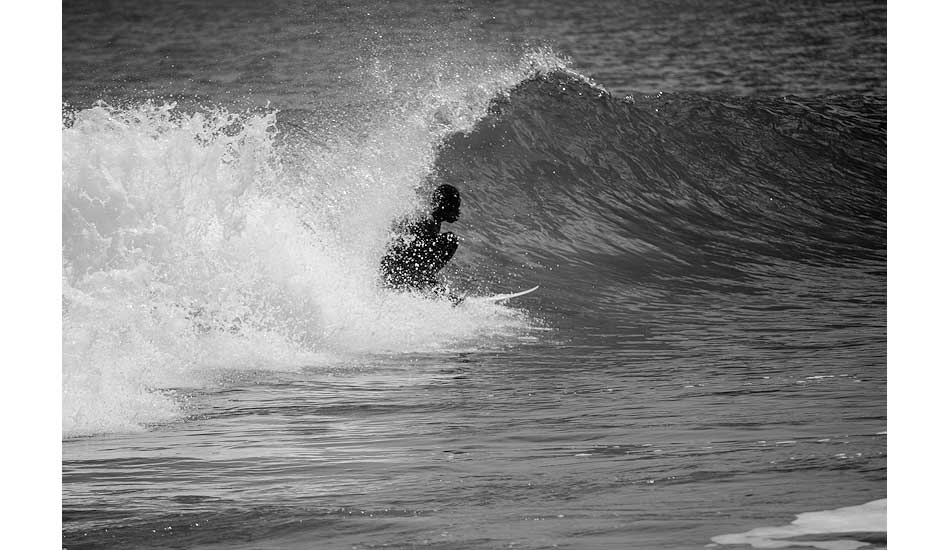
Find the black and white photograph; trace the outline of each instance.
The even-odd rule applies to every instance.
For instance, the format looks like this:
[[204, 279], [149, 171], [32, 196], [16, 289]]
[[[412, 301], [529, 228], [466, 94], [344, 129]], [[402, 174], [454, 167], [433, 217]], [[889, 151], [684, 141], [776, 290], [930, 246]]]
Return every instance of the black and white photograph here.
[[147, 0], [62, 0], [61, 5], [61, 125], [53, 141], [60, 158], [60, 297], [53, 290], [61, 347], [61, 384], [50, 391], [61, 410], [61, 542], [62, 549], [329, 550], [417, 549], [728, 550], [766, 549], [883, 550], [888, 546], [888, 4], [881, 0]]

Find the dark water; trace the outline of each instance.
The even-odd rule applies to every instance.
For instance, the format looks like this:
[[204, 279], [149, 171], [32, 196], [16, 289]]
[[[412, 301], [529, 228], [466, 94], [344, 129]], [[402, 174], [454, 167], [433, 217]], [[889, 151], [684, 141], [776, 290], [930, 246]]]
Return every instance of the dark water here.
[[[65, 2], [63, 8], [63, 546], [69, 548], [656, 548], [747, 547], [780, 539], [823, 548], [882, 548], [886, 469], [886, 5], [879, 2], [610, 2], [591, 7], [566, 2], [428, 3]], [[375, 271], [392, 220], [418, 206], [417, 188], [449, 182], [463, 191], [462, 219], [450, 228], [465, 240], [444, 279], [461, 292], [477, 295], [542, 285], [540, 291], [500, 306], [469, 300], [460, 306], [379, 290]], [[810, 526], [808, 513], [853, 520], [835, 534]], [[770, 534], [725, 536], [775, 526]]]

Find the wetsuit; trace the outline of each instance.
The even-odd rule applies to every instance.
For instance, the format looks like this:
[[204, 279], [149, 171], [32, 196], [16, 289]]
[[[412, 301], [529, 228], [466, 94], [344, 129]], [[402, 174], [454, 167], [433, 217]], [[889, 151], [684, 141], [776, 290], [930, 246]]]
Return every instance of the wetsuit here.
[[435, 276], [448, 262], [452, 258], [458, 247], [458, 239], [452, 232], [440, 233], [441, 222], [436, 221], [432, 216], [406, 220], [397, 226], [394, 237], [390, 242], [386, 253], [381, 262], [380, 271], [385, 285], [402, 290], [432, 290], [437, 284]]

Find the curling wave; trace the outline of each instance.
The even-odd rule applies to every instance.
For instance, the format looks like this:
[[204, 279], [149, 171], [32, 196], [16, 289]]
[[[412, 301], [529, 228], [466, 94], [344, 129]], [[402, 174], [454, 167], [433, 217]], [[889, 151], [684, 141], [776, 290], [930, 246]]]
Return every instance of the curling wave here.
[[541, 284], [550, 307], [569, 302], [600, 308], [596, 298], [620, 285], [693, 289], [747, 284], [750, 277], [768, 277], [793, 265], [865, 264], [882, 270], [885, 251], [885, 103], [871, 98], [736, 98], [683, 94], [618, 98], [569, 69], [551, 52], [535, 52], [516, 66], [478, 75], [472, 82], [420, 89], [355, 133], [328, 136], [299, 131], [307, 113], [231, 112], [220, 108], [186, 114], [172, 105], [148, 104], [123, 108], [100, 105], [69, 113], [63, 126], [63, 432], [65, 436], [138, 429], [183, 418], [184, 389], [220, 383], [221, 372], [317, 366], [367, 354], [477, 349], [536, 324], [527, 313], [506, 307], [454, 308], [449, 304], [379, 290], [376, 272], [391, 221], [419, 206], [418, 191], [435, 181], [457, 185], [463, 192], [463, 219], [456, 231], [466, 240], [446, 278], [464, 293]]

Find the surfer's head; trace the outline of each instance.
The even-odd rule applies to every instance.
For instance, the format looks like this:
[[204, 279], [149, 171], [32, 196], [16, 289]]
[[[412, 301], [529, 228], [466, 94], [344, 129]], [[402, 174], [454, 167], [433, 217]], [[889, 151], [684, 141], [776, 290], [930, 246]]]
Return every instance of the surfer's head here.
[[433, 192], [431, 202], [433, 210], [432, 214], [435, 219], [440, 222], [445, 221], [451, 223], [457, 221], [460, 213], [460, 195], [458, 189], [451, 185], [444, 184], [437, 187]]

